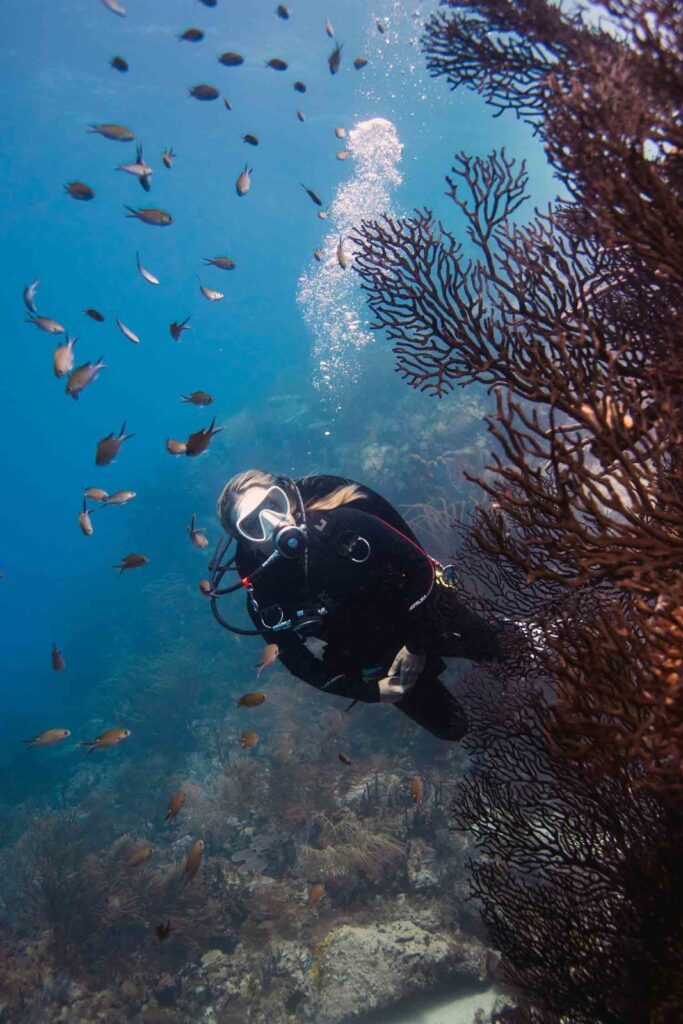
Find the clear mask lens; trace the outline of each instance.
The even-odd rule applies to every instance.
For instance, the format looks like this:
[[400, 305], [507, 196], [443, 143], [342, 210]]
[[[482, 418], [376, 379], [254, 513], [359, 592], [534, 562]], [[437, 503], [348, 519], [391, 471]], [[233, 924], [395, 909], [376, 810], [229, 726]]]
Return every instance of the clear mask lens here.
[[290, 520], [290, 506], [288, 497], [282, 488], [278, 486], [272, 486], [266, 493], [256, 506], [237, 518], [236, 531], [246, 539], [255, 542], [262, 542], [268, 540], [279, 526], [283, 525]]

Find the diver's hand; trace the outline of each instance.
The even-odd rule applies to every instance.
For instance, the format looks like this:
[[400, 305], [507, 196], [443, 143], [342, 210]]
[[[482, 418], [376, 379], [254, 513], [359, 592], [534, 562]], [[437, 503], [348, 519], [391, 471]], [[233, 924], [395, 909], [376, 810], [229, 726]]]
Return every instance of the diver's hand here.
[[388, 676], [378, 680], [379, 696], [379, 701], [392, 703], [397, 701], [404, 697], [410, 688], [402, 685], [398, 676]]
[[405, 646], [400, 649], [391, 666], [388, 673], [389, 678], [397, 677], [397, 680], [405, 691], [413, 686], [419, 677], [425, 666], [427, 658], [426, 654], [413, 654]]

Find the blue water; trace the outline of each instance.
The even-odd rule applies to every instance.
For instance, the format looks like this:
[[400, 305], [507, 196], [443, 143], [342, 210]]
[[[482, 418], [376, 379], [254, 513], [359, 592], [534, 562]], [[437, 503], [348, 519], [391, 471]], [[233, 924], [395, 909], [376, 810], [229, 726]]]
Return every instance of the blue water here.
[[[401, 184], [390, 189], [394, 212], [428, 205], [457, 232], [462, 225], [442, 181], [455, 151], [482, 154], [501, 146], [529, 162], [533, 203], [543, 206], [557, 191], [537, 142], [511, 117], [495, 118], [473, 94], [453, 94], [426, 75], [415, 39], [431, 5], [360, 0], [294, 0], [289, 22], [276, 18], [272, 0], [207, 8], [187, 0], [127, 0], [128, 17], [116, 18], [97, 0], [26, 0], [0, 6], [1, 221], [3, 340], [0, 410], [3, 499], [0, 506], [0, 615], [2, 626], [0, 748], [4, 801], [51, 800], [62, 775], [72, 779], [84, 756], [72, 744], [49, 751], [27, 751], [18, 741], [48, 728], [65, 725], [79, 741], [126, 718], [119, 697], [143, 693], [154, 658], [172, 672], [176, 653], [187, 678], [187, 715], [209, 695], [196, 681], [208, 674], [225, 703], [248, 687], [235, 666], [253, 664], [260, 646], [221, 635], [195, 585], [205, 573], [206, 557], [191, 546], [184, 530], [194, 512], [213, 544], [219, 538], [214, 503], [224, 479], [253, 463], [294, 475], [321, 469], [348, 473], [394, 497], [431, 500], [405, 456], [398, 457], [392, 481], [363, 473], [361, 453], [367, 424], [381, 422], [380, 442], [390, 445], [412, 416], [439, 416], [459, 395], [435, 402], [407, 389], [393, 372], [393, 355], [381, 337], [354, 352], [321, 385], [320, 345], [300, 297], [300, 276], [322, 273], [311, 254], [331, 232], [299, 185], [314, 187], [328, 207], [355, 172], [353, 160], [337, 161], [334, 129], [378, 117], [391, 121], [402, 145]], [[56, 340], [26, 323], [21, 289], [38, 277], [37, 307], [78, 335], [76, 366], [103, 354], [107, 367], [76, 403], [51, 371]], [[134, 159], [135, 146], [85, 133], [88, 123], [117, 122], [133, 129], [155, 171], [150, 195], [115, 166]], [[134, 489], [138, 497], [127, 506], [93, 512], [94, 537], [83, 537], [77, 523], [83, 486]], [[165, 452], [165, 438], [185, 438], [215, 416], [226, 429], [200, 459], [173, 458]], [[141, 750], [168, 753], [167, 704], [153, 705], [152, 720], [132, 723]], [[95, 443], [123, 423], [135, 434], [109, 468], [94, 466]], [[162, 207], [175, 217], [171, 227], [154, 228], [125, 217], [124, 205]], [[324, 19], [329, 16], [344, 47], [340, 74], [330, 76]], [[119, 577], [112, 566], [133, 550], [147, 554], [150, 565]], [[67, 197], [62, 185], [76, 178], [94, 187], [96, 198], [87, 204]], [[187, 88], [206, 81], [232, 101], [197, 102]], [[209, 410], [181, 404], [177, 395], [201, 388], [215, 396]], [[202, 267], [202, 258], [229, 254], [238, 266], [230, 273]], [[254, 168], [251, 192], [238, 199], [234, 182], [245, 164]], [[215, 57], [229, 48], [246, 54], [242, 68], [223, 68]], [[52, 641], [64, 651], [68, 669], [58, 676], [49, 667]], [[175, 35], [192, 24], [207, 33], [203, 43], [180, 43]], [[189, 316], [194, 330], [173, 342], [167, 325]], [[225, 292], [225, 300], [209, 304], [198, 291], [197, 273], [205, 285]], [[360, 290], [344, 283], [361, 325], [367, 320]], [[162, 283], [154, 288], [136, 273], [135, 252]], [[112, 311], [142, 339], [134, 346], [114, 326]], [[126, 57], [131, 70], [121, 75], [107, 63], [115, 53]], [[101, 309], [107, 322], [96, 324], [81, 314], [86, 306]], [[177, 156], [170, 171], [161, 164], [161, 151], [172, 144]], [[263, 66], [273, 56], [290, 62], [285, 74]], [[260, 136], [257, 149], [240, 141], [246, 131]], [[351, 66], [356, 54], [371, 60], [361, 72]], [[305, 96], [292, 90], [295, 78], [307, 83]], [[377, 17], [389, 25], [384, 37], [374, 28]]]

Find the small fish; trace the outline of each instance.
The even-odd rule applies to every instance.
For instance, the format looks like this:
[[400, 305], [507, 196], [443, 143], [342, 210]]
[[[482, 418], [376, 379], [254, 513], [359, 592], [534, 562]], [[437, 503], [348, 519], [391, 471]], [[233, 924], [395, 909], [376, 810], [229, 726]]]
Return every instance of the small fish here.
[[120, 56], [114, 56], [110, 61], [110, 66], [120, 72], [124, 73], [129, 70], [129, 65], [127, 61]]
[[244, 169], [240, 174], [236, 182], [236, 189], [238, 196], [244, 196], [249, 192], [251, 185], [250, 174], [253, 174], [253, 168], [249, 170], [246, 164]]
[[329, 19], [325, 20], [325, 29], [326, 33], [329, 38], [333, 38], [335, 34], [333, 27]]
[[23, 291], [23, 300], [29, 312], [35, 315], [37, 312], [35, 301], [36, 292], [40, 282], [38, 278], [30, 284], [26, 286]]
[[136, 210], [124, 204], [124, 208], [129, 211], [125, 216], [138, 219], [144, 223], [155, 226], [167, 226], [173, 223], [173, 217], [167, 212], [160, 209], [152, 208], [144, 208]]
[[187, 885], [197, 873], [201, 864], [205, 845], [203, 840], [199, 839], [193, 844], [188, 853], [183, 869], [183, 873], [185, 876], [185, 884]]
[[180, 790], [170, 798], [166, 814], [164, 820], [166, 821], [175, 819], [178, 814], [183, 807], [185, 803], [186, 796], [184, 791]]
[[74, 362], [74, 355], [73, 348], [78, 338], [69, 338], [67, 334], [67, 341], [63, 344], [58, 346], [55, 350], [53, 358], [53, 363], [54, 373], [56, 377], [61, 378], [69, 374], [73, 368]]
[[197, 390], [186, 396], [182, 395], [179, 396], [182, 402], [191, 404], [202, 407], [212, 404], [213, 400], [212, 396], [201, 390]]
[[208, 545], [209, 541], [204, 532], [203, 533], [204, 528], [196, 528], [196, 516], [194, 513], [192, 516], [190, 525], [186, 528], [191, 541], [194, 545], [201, 549], [205, 549]]
[[94, 531], [91, 521], [89, 512], [86, 505], [86, 500], [84, 497], [82, 510], [78, 517], [78, 523], [84, 535], [88, 536], [92, 536]]
[[224, 107], [229, 111], [233, 110], [232, 109], [232, 104], [230, 100], [224, 97], [223, 96]]
[[95, 196], [95, 192], [90, 186], [80, 181], [72, 181], [63, 186], [68, 195], [77, 200], [88, 201], [92, 200]]
[[144, 555], [136, 553], [132, 553], [123, 557], [120, 563], [119, 563], [111, 567], [120, 569], [120, 575], [125, 571], [145, 566], [149, 562], [149, 558]]
[[124, 126], [116, 124], [101, 124], [99, 125], [89, 125], [87, 129], [87, 133], [97, 133], [110, 140], [126, 142], [135, 140], [135, 134], [131, 130]]
[[128, 340], [135, 344], [140, 344], [140, 340], [138, 336], [129, 328], [118, 319], [119, 318], [114, 317], [114, 321], [120, 330]]
[[196, 456], [204, 452], [208, 447], [213, 436], [222, 430], [222, 426], [214, 429], [215, 421], [215, 416], [210, 426], [194, 433], [190, 435], [186, 443], [185, 454], [188, 456]]
[[315, 249], [313, 254], [316, 260], [320, 262], [322, 262], [324, 257], [323, 251], [319, 249]]
[[302, 94], [306, 92], [307, 88], [305, 84], [301, 81], [296, 81], [293, 87], [295, 91]]
[[127, 738], [131, 735], [131, 731], [127, 729], [117, 728], [112, 728], [91, 741], [83, 741], [78, 745], [89, 747], [88, 754], [97, 749], [106, 749], [117, 745]]
[[266, 61], [266, 65], [272, 69], [278, 71], [287, 71], [288, 66], [287, 62], [279, 58], [271, 58], [270, 60]]
[[41, 330], [50, 334], [54, 334], [67, 333], [63, 326], [53, 319], [41, 316], [34, 315], [26, 319], [26, 322], [33, 324]]
[[122, 444], [127, 440], [135, 436], [135, 434], [125, 434], [125, 421], [119, 434], [116, 438], [112, 432], [97, 443], [95, 463], [99, 466], [104, 466], [111, 463], [118, 453]]
[[368, 64], [368, 58], [362, 57], [356, 57], [353, 61], [354, 68], [357, 70], [360, 70]]
[[171, 335], [174, 340], [179, 341], [184, 330], [193, 330], [193, 328], [188, 326], [191, 315], [181, 322], [172, 322], [169, 326], [169, 330]]
[[319, 210], [317, 215], [319, 218], [324, 220], [328, 218], [329, 215], [327, 211], [321, 210]]
[[248, 134], [243, 135], [242, 139], [244, 143], [254, 146], [259, 146], [259, 141], [258, 137], [252, 134], [246, 133]]
[[169, 454], [176, 455], [186, 454], [186, 443], [184, 442], [167, 438], [166, 443], [166, 449]]
[[198, 586], [201, 593], [205, 596], [212, 596], [212, 589], [210, 581], [204, 579], [199, 581]]
[[108, 492], [101, 488], [95, 487], [90, 487], [84, 490], [84, 498], [100, 502], [105, 500], [109, 497]]
[[322, 206], [322, 201], [318, 195], [311, 189], [306, 186], [302, 183], [300, 183], [302, 187], [314, 204], [318, 206]]
[[288, 20], [290, 16], [290, 11], [285, 5], [281, 4], [277, 6], [276, 11], [277, 16], [284, 20]]
[[236, 702], [237, 707], [250, 708], [262, 705], [266, 699], [266, 694], [261, 692], [249, 692], [239, 698]]
[[322, 883], [316, 883], [310, 888], [307, 898], [307, 906], [310, 907], [316, 904], [324, 896], [324, 887]]
[[379, 21], [376, 21], [376, 25], [377, 29], [380, 34], [384, 34], [386, 30], [386, 27], [384, 23]]
[[337, 152], [336, 154], [336, 158], [341, 161], [346, 160], [350, 154], [349, 150], [344, 149]]
[[342, 269], [346, 269], [349, 263], [349, 259], [344, 251], [343, 244], [344, 243], [343, 236], [340, 235], [339, 242], [337, 246], [336, 253], [337, 259], [339, 264]]
[[203, 5], [209, 8], [213, 8], [217, 6], [217, 0], [199, 0]]
[[162, 160], [166, 168], [171, 169], [173, 160], [176, 155], [174, 152], [172, 147], [170, 147], [162, 152]]
[[349, 766], [353, 764], [352, 759], [346, 754], [342, 752], [339, 752], [338, 757], [339, 761], [343, 764]]
[[120, 490], [102, 498], [102, 505], [114, 505], [121, 506], [136, 498], [136, 492], [129, 490]]
[[160, 283], [159, 279], [141, 265], [139, 254], [139, 252], [136, 252], [137, 266], [138, 271], [143, 278], [152, 285], [159, 285]]
[[339, 139], [345, 139], [347, 134], [345, 129], [342, 127], [335, 127], [335, 136]]
[[231, 51], [227, 51], [218, 56], [218, 61], [223, 65], [227, 67], [234, 67], [242, 65], [245, 59], [243, 55], [237, 52]]
[[258, 733], [253, 731], [244, 731], [240, 737], [240, 743], [243, 749], [254, 749], [258, 744], [260, 738]]
[[126, 16], [126, 10], [122, 5], [118, 3], [118, 0], [101, 0], [105, 7], [113, 13], [119, 16], [124, 17]]
[[266, 645], [260, 661], [255, 667], [257, 667], [257, 678], [259, 678], [264, 669], [272, 666], [280, 653], [278, 645], [273, 643], [271, 643]]
[[21, 741], [30, 746], [46, 746], [53, 745], [67, 738], [71, 735], [71, 731], [66, 729], [53, 728], [45, 731], [28, 740]]
[[424, 785], [420, 776], [415, 776], [411, 781], [409, 787], [410, 796], [415, 804], [419, 805], [422, 800], [424, 792]]
[[329, 70], [332, 75], [336, 74], [340, 68], [342, 45], [337, 43], [334, 49], [328, 59]]
[[102, 361], [102, 356], [95, 363], [87, 362], [73, 371], [68, 380], [66, 386], [65, 393], [70, 395], [73, 399], [77, 400], [84, 389], [98, 378], [100, 370], [107, 367]]
[[303, 123], [305, 120], [305, 116], [304, 114], [301, 110], [297, 110], [296, 114], [299, 121]]
[[204, 39], [204, 33], [200, 30], [192, 27], [187, 29], [177, 37], [181, 41], [198, 42]]
[[145, 845], [133, 852], [124, 862], [124, 869], [129, 870], [138, 867], [152, 856], [153, 850], [150, 845]]
[[61, 651], [57, 647], [56, 643], [53, 642], [53, 645], [51, 653], [51, 659], [52, 669], [56, 672], [63, 672], [66, 666], [65, 660]]
[[136, 160], [132, 163], [118, 165], [116, 169], [140, 178], [149, 177], [154, 173], [153, 168], [144, 162], [142, 146], [136, 146]]
[[86, 315], [92, 319], [97, 322], [104, 322], [105, 318], [103, 314], [99, 311], [93, 308], [89, 308], [82, 311]]
[[217, 99], [220, 94], [218, 89], [208, 84], [199, 84], [189, 89], [189, 95], [198, 100], [205, 101], [211, 101]]
[[200, 293], [210, 302], [220, 301], [224, 298], [224, 294], [216, 290], [211, 289], [202, 285], [201, 281], [198, 277]]
[[155, 929], [156, 934], [159, 941], [165, 941], [169, 936], [171, 932], [171, 924], [170, 919], [164, 923], [158, 925]]
[[213, 258], [203, 258], [205, 265], [211, 265], [219, 269], [226, 271], [235, 269], [236, 264], [230, 257], [222, 256]]

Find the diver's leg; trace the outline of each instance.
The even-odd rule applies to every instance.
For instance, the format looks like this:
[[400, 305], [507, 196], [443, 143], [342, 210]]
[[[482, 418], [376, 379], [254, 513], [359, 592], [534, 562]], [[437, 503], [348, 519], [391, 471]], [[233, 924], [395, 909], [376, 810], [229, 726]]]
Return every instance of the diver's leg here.
[[438, 677], [438, 673], [445, 667], [443, 662], [437, 662], [436, 666], [428, 665], [428, 669], [405, 696], [393, 705], [436, 737], [448, 741], [459, 741], [468, 730], [468, 722], [464, 710], [458, 701], [448, 690]]
[[500, 642], [503, 623], [489, 623], [459, 600], [452, 589], [440, 588], [437, 597], [435, 612], [441, 631], [442, 639], [437, 652], [440, 656], [465, 658], [475, 662], [494, 661], [502, 661], [504, 656]]

